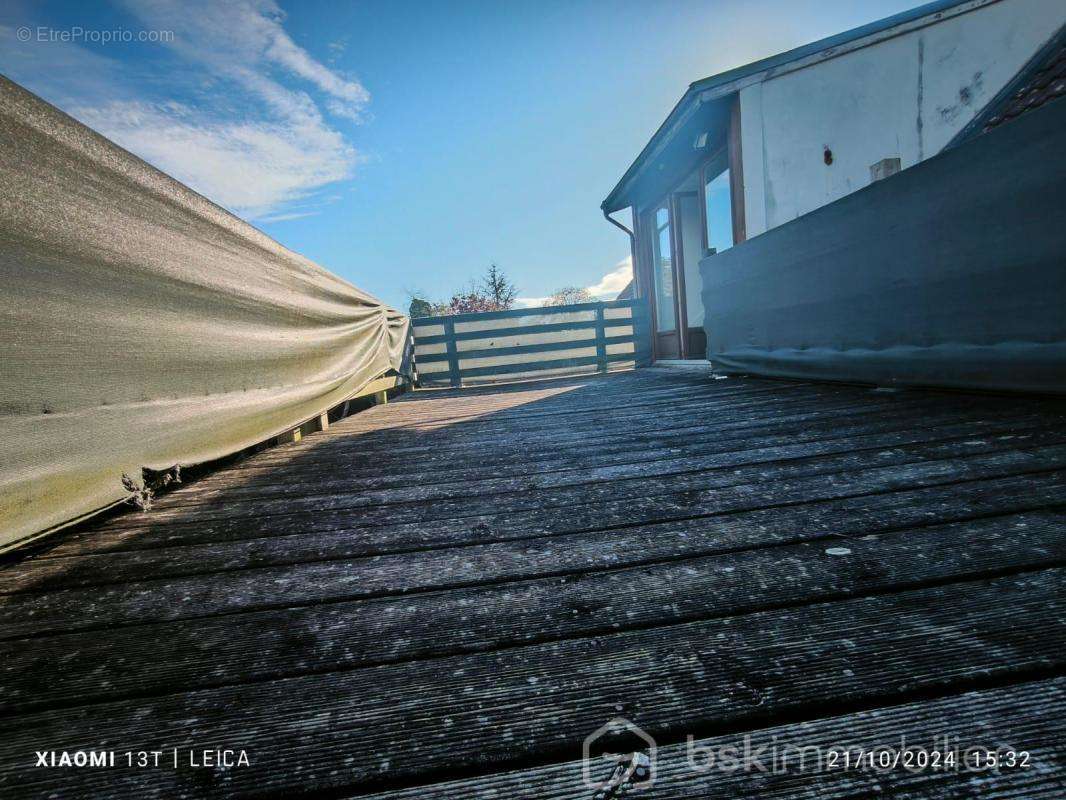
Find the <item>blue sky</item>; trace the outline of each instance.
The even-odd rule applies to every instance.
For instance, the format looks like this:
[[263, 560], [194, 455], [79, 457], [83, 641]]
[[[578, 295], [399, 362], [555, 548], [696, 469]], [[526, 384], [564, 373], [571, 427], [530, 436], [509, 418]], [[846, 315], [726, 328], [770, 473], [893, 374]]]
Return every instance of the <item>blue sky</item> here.
[[[615, 294], [626, 281], [628, 239], [602, 219], [598, 206], [691, 81], [919, 5], [911, 0], [666, 0], [419, 2], [120, 0], [113, 2], [5, 2], [0, 9], [0, 71], [298, 251], [393, 305], [405, 308], [409, 289], [443, 300], [494, 261], [508, 272], [526, 299], [539, 298], [564, 285], [590, 286], [603, 295]], [[134, 41], [103, 41], [110, 31], [129, 31]], [[136, 41], [156, 30], [171, 41]]]

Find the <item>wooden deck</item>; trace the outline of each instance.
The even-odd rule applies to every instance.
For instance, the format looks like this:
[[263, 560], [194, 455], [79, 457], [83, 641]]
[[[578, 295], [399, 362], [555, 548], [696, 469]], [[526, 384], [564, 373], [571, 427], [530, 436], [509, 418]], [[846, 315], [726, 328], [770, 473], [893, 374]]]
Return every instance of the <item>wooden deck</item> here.
[[[55, 538], [48, 548], [0, 568], [0, 796], [436, 798], [593, 798], [582, 780], [582, 741], [611, 718], [624, 717], [657, 739], [655, 785], [626, 796], [665, 798], [804, 797], [1062, 797], [1066, 783], [1066, 404], [1051, 400], [955, 395], [711, 377], [700, 371], [651, 369], [599, 377], [417, 393], [353, 416], [297, 443], [265, 451], [168, 494], [148, 513], [128, 513]], [[970, 772], [964, 769], [878, 769], [694, 771], [688, 760], [687, 735], [702, 749], [743, 745], [747, 732], [753, 749], [774, 742], [826, 748], [916, 747], [931, 752], [946, 735], [955, 746], [1029, 750], [1029, 767]], [[36, 768], [36, 751], [116, 751], [115, 767]], [[192, 768], [188, 751], [245, 750], [250, 766]], [[162, 751], [160, 766], [128, 767], [125, 751]], [[599, 758], [595, 777], [607, 777], [611, 765]]]

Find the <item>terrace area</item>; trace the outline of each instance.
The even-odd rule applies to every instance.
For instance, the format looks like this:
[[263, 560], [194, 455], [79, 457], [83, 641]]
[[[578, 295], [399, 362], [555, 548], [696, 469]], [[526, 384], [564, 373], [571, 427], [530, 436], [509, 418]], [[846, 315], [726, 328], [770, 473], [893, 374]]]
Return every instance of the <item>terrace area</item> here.
[[[708, 368], [649, 368], [608, 374], [411, 393], [292, 443], [260, 452], [166, 494], [148, 512], [126, 512], [61, 535], [3, 565], [0, 600], [0, 796], [29, 797], [593, 798], [582, 774], [583, 743], [610, 719], [624, 718], [656, 740], [654, 786], [633, 794], [655, 798], [862, 797], [889, 791], [905, 797], [1061, 797], [1066, 775], [1061, 746], [1066, 730], [1066, 494], [1066, 405], [1060, 400], [955, 394], [713, 376]], [[1027, 766], [994, 769], [846, 770], [841, 760], [822, 771], [694, 770], [688, 755], [741, 744], [748, 734], [754, 748], [774, 742], [858, 751], [901, 741], [931, 751], [947, 735], [953, 745], [1028, 751]], [[37, 767], [36, 752], [161, 752], [160, 764], [91, 770]], [[204, 765], [204, 750], [245, 751], [248, 765]], [[631, 734], [598, 743], [635, 751]], [[612, 765], [596, 756], [592, 777], [607, 779]]]

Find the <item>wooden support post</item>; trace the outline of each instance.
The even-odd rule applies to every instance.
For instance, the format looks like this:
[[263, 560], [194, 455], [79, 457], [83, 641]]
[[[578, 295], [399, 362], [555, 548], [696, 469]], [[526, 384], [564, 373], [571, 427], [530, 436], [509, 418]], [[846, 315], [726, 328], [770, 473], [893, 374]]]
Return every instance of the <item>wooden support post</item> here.
[[652, 329], [650, 308], [647, 300], [633, 300], [631, 308], [631, 322], [634, 341], [635, 359], [636, 366], [647, 366], [653, 362], [654, 346], [653, 340], [654, 334]]
[[606, 373], [608, 369], [605, 328], [605, 312], [604, 307], [601, 303], [596, 309], [596, 324], [595, 333], [597, 364], [597, 370], [602, 373]]
[[388, 400], [387, 390], [382, 390], [377, 392], [373, 393], [372, 397], [375, 405], [382, 405], [387, 404]]
[[278, 444], [282, 444], [296, 442], [300, 441], [302, 437], [301, 429], [299, 426], [284, 433], [277, 437]]
[[450, 381], [451, 386], [459, 389], [462, 385], [459, 367], [455, 335], [454, 321], [450, 319], [445, 319], [444, 324], [449, 371]]
[[315, 421], [317, 431], [322, 431], [328, 430], [330, 423], [329, 424], [328, 412], [321, 413]]

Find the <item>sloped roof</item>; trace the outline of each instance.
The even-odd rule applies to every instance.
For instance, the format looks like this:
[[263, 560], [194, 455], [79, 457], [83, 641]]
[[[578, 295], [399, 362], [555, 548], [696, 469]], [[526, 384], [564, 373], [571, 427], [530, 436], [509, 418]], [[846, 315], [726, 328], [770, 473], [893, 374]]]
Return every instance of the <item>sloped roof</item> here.
[[608, 214], [630, 205], [633, 184], [647, 164], [658, 156], [701, 105], [734, 93], [744, 86], [762, 81], [782, 72], [834, 57], [867, 43], [861, 40], [871, 39], [870, 44], [901, 33], [914, 28], [938, 22], [950, 11], [961, 14], [991, 4], [999, 0], [937, 0], [918, 7], [765, 59], [702, 79], [691, 84], [660, 127], [600, 206]]

